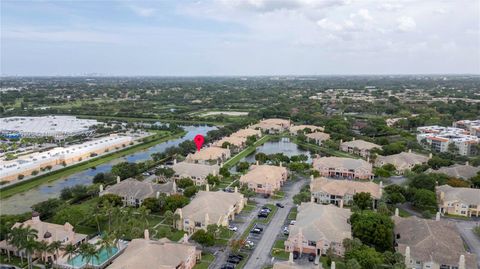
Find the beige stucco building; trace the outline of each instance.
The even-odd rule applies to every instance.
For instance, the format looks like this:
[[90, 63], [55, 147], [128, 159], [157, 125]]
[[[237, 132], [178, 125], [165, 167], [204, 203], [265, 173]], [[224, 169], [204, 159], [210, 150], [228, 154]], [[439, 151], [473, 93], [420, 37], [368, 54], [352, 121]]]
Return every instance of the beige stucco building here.
[[311, 179], [310, 188], [312, 202], [323, 204], [333, 204], [341, 208], [345, 205], [351, 205], [353, 202], [353, 196], [358, 193], [370, 193], [373, 201], [373, 208], [376, 208], [378, 203], [382, 196], [382, 184], [377, 184], [373, 182], [364, 182], [348, 180], [340, 180], [330, 179], [323, 177]]
[[[32, 212], [32, 218], [22, 223], [15, 223], [12, 227], [19, 227], [23, 225], [23, 227], [29, 227], [36, 230], [38, 237], [35, 241], [44, 241], [50, 244], [55, 241], [60, 241], [63, 246], [70, 244], [77, 246], [86, 241], [87, 239], [87, 235], [74, 232], [74, 228], [71, 224], [67, 222], [63, 225], [55, 224], [50, 223], [41, 221], [38, 212]], [[5, 240], [0, 242], [0, 249], [3, 254], [9, 252], [17, 256], [20, 256], [20, 251], [15, 247], [11, 245]], [[61, 249], [58, 253], [60, 257], [55, 257], [56, 253], [44, 253], [44, 259], [53, 261], [56, 258], [62, 257], [64, 252]], [[34, 257], [38, 257], [35, 253]]]
[[297, 135], [298, 133], [298, 131], [310, 130], [309, 134], [310, 133], [317, 132], [317, 131], [322, 132], [324, 131], [324, 127], [321, 127], [313, 125], [291, 125], [289, 129], [290, 134], [293, 135]]
[[348, 221], [351, 215], [350, 209], [340, 208], [331, 204], [327, 205], [322, 205], [310, 202], [311, 203], [303, 203], [299, 206], [295, 225], [289, 225], [290, 234], [288, 238], [285, 242], [285, 250], [289, 252], [295, 251], [301, 253], [320, 255], [325, 255], [330, 247], [337, 256], [344, 256], [343, 240], [347, 238], [352, 238], [351, 231], [351, 227]]
[[174, 178], [178, 179], [183, 178], [189, 178], [193, 180], [197, 186], [206, 184], [207, 183], [206, 179], [208, 175], [216, 176], [219, 172], [220, 166], [215, 164], [211, 165], [207, 164], [196, 163], [182, 162], [177, 163], [175, 159], [172, 168], [175, 172]]
[[279, 133], [288, 130], [289, 126], [291, 125], [290, 120], [271, 118], [273, 119], [265, 119], [254, 125], [250, 126], [250, 128], [255, 129], [259, 129], [263, 132], [270, 133]]
[[191, 234], [198, 230], [202, 229], [206, 230], [208, 225], [228, 226], [230, 220], [234, 219], [236, 214], [240, 213], [246, 203], [246, 200], [242, 194], [238, 192], [236, 187], [234, 193], [230, 193], [221, 191], [212, 192], [208, 191], [208, 183], [207, 186], [207, 191], [199, 191], [191, 202], [185, 207], [177, 209], [175, 212], [180, 217], [176, 224], [177, 229], [182, 230], [190, 234]]
[[286, 168], [281, 166], [265, 165], [252, 165], [249, 170], [246, 174], [240, 177], [240, 183], [248, 186], [248, 188], [258, 193], [267, 194], [271, 195], [273, 192], [278, 191], [287, 179], [288, 177], [288, 173]]
[[331, 139], [330, 138], [330, 134], [329, 134], [322, 132], [313, 132], [315, 133], [311, 133], [304, 135], [306, 136], [308, 141], [314, 141], [316, 145], [321, 145], [323, 141]]
[[211, 147], [202, 148], [200, 151], [196, 151], [196, 152], [192, 154], [188, 154], [185, 161], [187, 162], [196, 163], [208, 164], [217, 163], [221, 163], [225, 161], [231, 157], [231, 153], [230, 149], [227, 149], [213, 146]]
[[411, 150], [408, 152], [402, 152], [398, 154], [391, 155], [385, 156], [377, 156], [375, 163], [375, 167], [381, 167], [386, 164], [390, 164], [394, 165], [398, 173], [402, 174], [406, 171], [410, 170], [416, 165], [426, 164], [431, 157], [432, 156], [427, 156], [411, 152]]
[[145, 238], [137, 239], [133, 239], [121, 255], [117, 258], [114, 261], [107, 269], [192, 269], [195, 265], [197, 261], [201, 259], [201, 251], [196, 249], [194, 245], [188, 243], [186, 236], [181, 242], [173, 242], [166, 238], [155, 240], [150, 240], [148, 229], [145, 232]]
[[468, 217], [473, 217], [471, 216], [480, 217], [480, 189], [467, 188], [457, 187], [452, 187], [448, 185], [444, 185], [436, 187], [436, 191], [438, 206], [441, 213], [445, 214], [458, 215]]
[[367, 141], [361, 140], [355, 140], [355, 138], [351, 141], [344, 142], [340, 144], [340, 150], [353, 154], [362, 156], [362, 157], [366, 158], [370, 157], [370, 151], [376, 148], [381, 150], [381, 146]]
[[395, 231], [395, 249], [405, 257], [405, 264], [408, 269], [477, 269], [476, 255], [468, 252], [465, 249], [464, 243], [456, 227], [455, 223], [437, 218], [437, 220], [422, 219], [415, 216], [406, 218], [396, 216], [392, 217], [395, 224], [394, 233]]
[[338, 178], [351, 179], [360, 179], [369, 180], [373, 179], [372, 166], [370, 163], [360, 159], [347, 158], [337, 157], [321, 157], [313, 160], [313, 168], [320, 172], [320, 175], [326, 177]]

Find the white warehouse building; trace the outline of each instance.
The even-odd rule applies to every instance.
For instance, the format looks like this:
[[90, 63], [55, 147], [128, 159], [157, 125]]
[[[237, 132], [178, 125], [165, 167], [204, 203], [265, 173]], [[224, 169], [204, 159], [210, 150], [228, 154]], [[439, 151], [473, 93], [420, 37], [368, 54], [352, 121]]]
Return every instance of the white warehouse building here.
[[89, 119], [79, 119], [73, 116], [53, 116], [31, 117], [26, 117], [21, 116], [17, 117], [0, 118], [0, 134], [5, 135], [19, 135], [22, 137], [53, 137], [58, 140], [71, 136], [80, 135], [91, 135], [94, 131], [90, 128], [101, 123], [97, 121]]

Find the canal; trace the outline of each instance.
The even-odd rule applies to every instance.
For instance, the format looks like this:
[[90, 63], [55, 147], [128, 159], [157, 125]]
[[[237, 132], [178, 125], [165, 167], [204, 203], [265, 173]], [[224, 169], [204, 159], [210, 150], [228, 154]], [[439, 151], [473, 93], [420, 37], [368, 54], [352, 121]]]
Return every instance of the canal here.
[[193, 140], [194, 136], [198, 134], [202, 134], [204, 135], [211, 130], [218, 129], [214, 126], [182, 126], [187, 133], [181, 138], [172, 140], [162, 143], [157, 144], [145, 150], [134, 153], [97, 166], [95, 170], [90, 169], [62, 178], [53, 182], [48, 182], [37, 187], [29, 190], [23, 193], [17, 194], [1, 201], [0, 214], [18, 214], [31, 211], [31, 206], [35, 204], [46, 200], [50, 198], [55, 198], [59, 196], [62, 189], [79, 184], [84, 185], [91, 185], [93, 177], [98, 173], [103, 172], [109, 172], [112, 166], [118, 163], [126, 161], [131, 162], [139, 162], [151, 159], [151, 154], [159, 152], [163, 152], [169, 147], [176, 146], [182, 142], [188, 140]]

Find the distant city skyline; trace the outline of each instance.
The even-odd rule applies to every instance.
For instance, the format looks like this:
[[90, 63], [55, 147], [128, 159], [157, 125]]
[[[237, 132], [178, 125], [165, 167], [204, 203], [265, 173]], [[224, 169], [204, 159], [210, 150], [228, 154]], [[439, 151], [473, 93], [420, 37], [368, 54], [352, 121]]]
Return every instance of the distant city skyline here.
[[1, 1], [1, 75], [41, 76], [98, 74], [108, 76], [267, 76], [405, 74], [480, 74], [480, 3], [475, 0], [442, 1], [386, 0], [235, 0], [181, 1]]

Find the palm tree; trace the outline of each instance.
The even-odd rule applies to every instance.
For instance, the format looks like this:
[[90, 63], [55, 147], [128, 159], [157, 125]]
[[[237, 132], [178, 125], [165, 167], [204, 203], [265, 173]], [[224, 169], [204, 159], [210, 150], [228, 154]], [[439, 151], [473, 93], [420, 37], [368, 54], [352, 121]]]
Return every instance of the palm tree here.
[[28, 264], [28, 268], [31, 269], [33, 268], [32, 263], [32, 254], [34, 253], [41, 248], [40, 243], [36, 241], [36, 240], [32, 238], [28, 238], [25, 243], [23, 247], [27, 255]]
[[52, 241], [54, 242], [50, 243], [49, 248], [52, 253], [54, 253], [54, 262], [56, 263], [57, 260], [59, 255], [59, 251], [62, 247], [62, 242], [60, 241]]
[[[19, 252], [19, 253], [21, 260], [22, 265], [23, 263], [23, 256], [21, 251], [23, 246], [22, 244], [24, 239], [23, 234], [23, 230], [19, 227], [13, 227], [9, 233], [7, 235], [7, 241], [10, 245], [15, 247]], [[8, 250], [8, 259], [10, 262], [10, 253]]]
[[63, 257], [67, 256], [67, 264], [71, 259], [71, 257], [77, 253], [77, 249], [76, 246], [71, 243], [68, 243], [68, 244], [62, 247], [62, 249], [64, 252]]
[[94, 258], [99, 258], [99, 254], [98, 254], [97, 250], [93, 244], [88, 243], [84, 243], [80, 245], [79, 250], [79, 254], [84, 258], [86, 263], [86, 267], [89, 267], [90, 261], [91, 263]]
[[40, 259], [43, 261], [47, 260], [45, 258], [46, 254], [49, 250], [49, 246], [47, 242], [45, 241], [39, 241], [37, 247], [35, 250], [37, 250], [40, 255]]
[[138, 212], [140, 216], [140, 219], [143, 225], [143, 229], [145, 230], [148, 226], [149, 224], [148, 219], [149, 213], [150, 215], [150, 210], [143, 206], [141, 206], [140, 208], [139, 206]]
[[[38, 231], [29, 227], [22, 224], [17, 227], [13, 227], [10, 232], [8, 237], [9, 243], [17, 248], [20, 254], [22, 265], [23, 263], [23, 255], [22, 251], [26, 252], [28, 256], [33, 252], [35, 246], [31, 241], [37, 242], [34, 240], [38, 238]], [[29, 267], [31, 267], [30, 263], [31, 261], [31, 257], [29, 257]], [[29, 249], [33, 251], [28, 252]]]
[[101, 246], [101, 247], [106, 249], [109, 256], [111, 256], [111, 252], [112, 248], [116, 246], [116, 243], [117, 239], [112, 235], [114, 234], [109, 234], [105, 232], [106, 233], [103, 233], [100, 239], [97, 243], [97, 245]]

